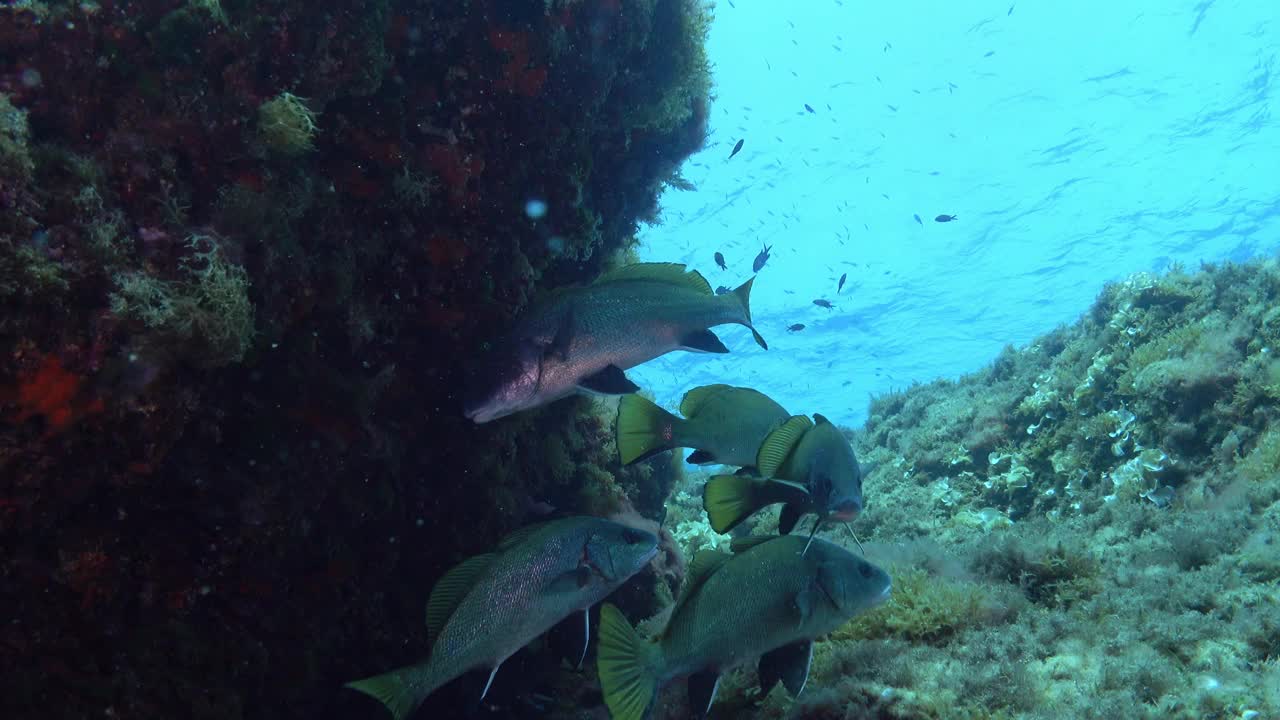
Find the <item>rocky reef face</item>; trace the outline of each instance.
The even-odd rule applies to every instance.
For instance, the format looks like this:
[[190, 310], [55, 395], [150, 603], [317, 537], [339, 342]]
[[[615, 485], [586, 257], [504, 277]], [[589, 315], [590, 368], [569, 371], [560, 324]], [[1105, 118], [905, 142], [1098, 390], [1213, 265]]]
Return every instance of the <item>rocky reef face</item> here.
[[[714, 718], [995, 718], [1020, 717], [1263, 718], [1280, 713], [1280, 560], [1280, 360], [1280, 261], [1272, 260], [1132, 277], [1107, 286], [1078, 322], [1045, 335], [1023, 348], [1008, 348], [985, 370], [954, 380], [938, 380], [873, 399], [866, 427], [850, 433], [860, 457], [878, 465], [865, 483], [866, 511], [854, 524], [870, 559], [889, 569], [895, 584], [890, 602], [851, 621], [817, 646], [808, 690], [793, 702], [779, 688], [762, 695], [751, 668], [727, 677]], [[769, 518], [758, 521], [756, 533], [773, 530]]]
[[[542, 290], [592, 278], [629, 248], [637, 223], [657, 218], [656, 194], [704, 139], [710, 80], [702, 47], [709, 17], [694, 0], [477, 2], [172, 0], [20, 3], [0, 8], [0, 561], [0, 602], [13, 618], [0, 629], [0, 704], [6, 717], [302, 717], [377, 710], [338, 688], [347, 680], [415, 660], [425, 649], [422, 609], [432, 581], [460, 557], [485, 550], [507, 530], [553, 511], [658, 517], [674, 475], [663, 465], [619, 470], [605, 416], [582, 399], [479, 428], [462, 419], [457, 395], [470, 359]], [[517, 669], [495, 685], [494, 706], [516, 714], [516, 691], [564, 681], [517, 656]], [[679, 581], [680, 559], [672, 554], [624, 595], [643, 613]]]

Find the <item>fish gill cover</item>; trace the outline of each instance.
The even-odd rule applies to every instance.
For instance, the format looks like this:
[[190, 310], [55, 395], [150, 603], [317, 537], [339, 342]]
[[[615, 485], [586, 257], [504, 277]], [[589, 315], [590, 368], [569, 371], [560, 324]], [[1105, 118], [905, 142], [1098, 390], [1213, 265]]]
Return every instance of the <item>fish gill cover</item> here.
[[[757, 350], [746, 332], [725, 332], [728, 355], [660, 358], [628, 374], [669, 411], [693, 386], [749, 384], [796, 413], [822, 413], [844, 427], [863, 465], [865, 510], [852, 524], [871, 559], [893, 575], [894, 597], [817, 642], [805, 692], [759, 691], [754, 664], [722, 675], [712, 717], [1272, 717], [1280, 715], [1280, 368], [1273, 356], [1280, 337], [1280, 209], [1268, 173], [1280, 146], [1274, 115], [1276, 22], [1267, 2], [1135, 7], [983, 3], [875, 8], [840, 0], [788, 5], [723, 0], [715, 12], [696, 0], [448, 1], [49, 0], [0, 6], [0, 607], [0, 717], [22, 718], [179, 717], [382, 717], [383, 710], [342, 683], [423, 659], [429, 647], [422, 613], [434, 581], [520, 525], [582, 512], [661, 532], [658, 558], [609, 598], [645, 632], [660, 628], [695, 550], [729, 545], [706, 524], [701, 483], [676, 452], [621, 467], [610, 406], [577, 397], [478, 427], [462, 416], [460, 392], [475, 359], [538, 298], [636, 259], [686, 263], [715, 287], [736, 288], [756, 270], [751, 317], [773, 349]], [[486, 673], [462, 678], [428, 699], [418, 717], [577, 717], [605, 713], [593, 663], [561, 662], [554, 640], [515, 654], [477, 706]], [[656, 716], [688, 716], [680, 681], [658, 701]], [[776, 533], [776, 505], [746, 520], [738, 533]], [[835, 523], [822, 536], [854, 547]]]

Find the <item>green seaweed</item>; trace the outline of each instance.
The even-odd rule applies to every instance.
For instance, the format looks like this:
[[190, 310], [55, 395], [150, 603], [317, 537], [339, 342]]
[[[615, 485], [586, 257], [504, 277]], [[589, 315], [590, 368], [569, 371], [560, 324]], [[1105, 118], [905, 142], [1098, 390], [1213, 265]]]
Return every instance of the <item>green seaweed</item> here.
[[0, 93], [0, 178], [7, 178], [17, 181], [30, 181], [35, 167], [29, 147], [30, 131], [26, 111], [15, 107], [7, 94]]
[[252, 344], [254, 336], [254, 308], [248, 296], [249, 280], [245, 269], [227, 261], [214, 236], [193, 233], [185, 242], [192, 255], [184, 261], [181, 280], [165, 280], [143, 271], [120, 272], [115, 277], [116, 289], [109, 300], [112, 312], [121, 317], [134, 320], [174, 346], [176, 352], [203, 367], [218, 367], [241, 361]]
[[919, 568], [891, 569], [894, 587], [891, 599], [882, 606], [859, 615], [831, 635], [832, 641], [877, 639], [896, 637], [915, 642], [940, 643], [954, 637], [961, 629], [979, 624], [985, 615], [984, 605], [989, 595], [974, 583], [936, 577]]
[[315, 137], [319, 129], [316, 123], [318, 113], [310, 108], [305, 100], [287, 92], [283, 92], [258, 107], [258, 134], [263, 144], [270, 152], [283, 157], [297, 157], [313, 150]]

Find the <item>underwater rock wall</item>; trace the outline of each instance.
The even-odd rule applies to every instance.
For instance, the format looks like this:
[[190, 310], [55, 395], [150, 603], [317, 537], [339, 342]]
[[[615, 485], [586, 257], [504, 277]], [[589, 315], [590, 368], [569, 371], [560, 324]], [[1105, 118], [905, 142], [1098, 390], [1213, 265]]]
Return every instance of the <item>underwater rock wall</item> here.
[[[619, 472], [608, 424], [589, 401], [576, 400], [478, 429], [462, 418], [456, 394], [470, 358], [541, 290], [592, 278], [630, 246], [637, 223], [657, 218], [657, 193], [704, 139], [710, 80], [703, 47], [709, 16], [695, 0], [478, 2], [173, 0], [20, 3], [0, 8], [0, 552], [0, 603], [13, 614], [0, 631], [0, 707], [5, 717], [301, 717], [375, 710], [340, 683], [417, 659], [426, 651], [422, 614], [430, 584], [458, 559], [488, 547], [507, 530], [549, 512], [636, 513], [656, 519], [674, 475], [661, 465]], [[660, 583], [652, 572], [629, 591], [642, 613], [679, 582], [680, 560], [669, 554]], [[501, 707], [520, 684], [546, 680], [526, 663], [496, 683], [491, 699]]]

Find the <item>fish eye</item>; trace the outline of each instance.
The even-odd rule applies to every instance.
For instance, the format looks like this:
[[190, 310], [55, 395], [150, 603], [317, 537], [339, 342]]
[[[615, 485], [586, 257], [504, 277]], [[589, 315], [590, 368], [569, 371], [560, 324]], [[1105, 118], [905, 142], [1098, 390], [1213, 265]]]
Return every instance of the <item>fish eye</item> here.
[[872, 569], [870, 565], [866, 563], [859, 563], [859, 571], [860, 575], [864, 578], [869, 578], [872, 574]]
[[640, 533], [634, 530], [628, 529], [624, 531], [624, 540], [629, 544], [633, 545], [639, 543], [642, 539]]

